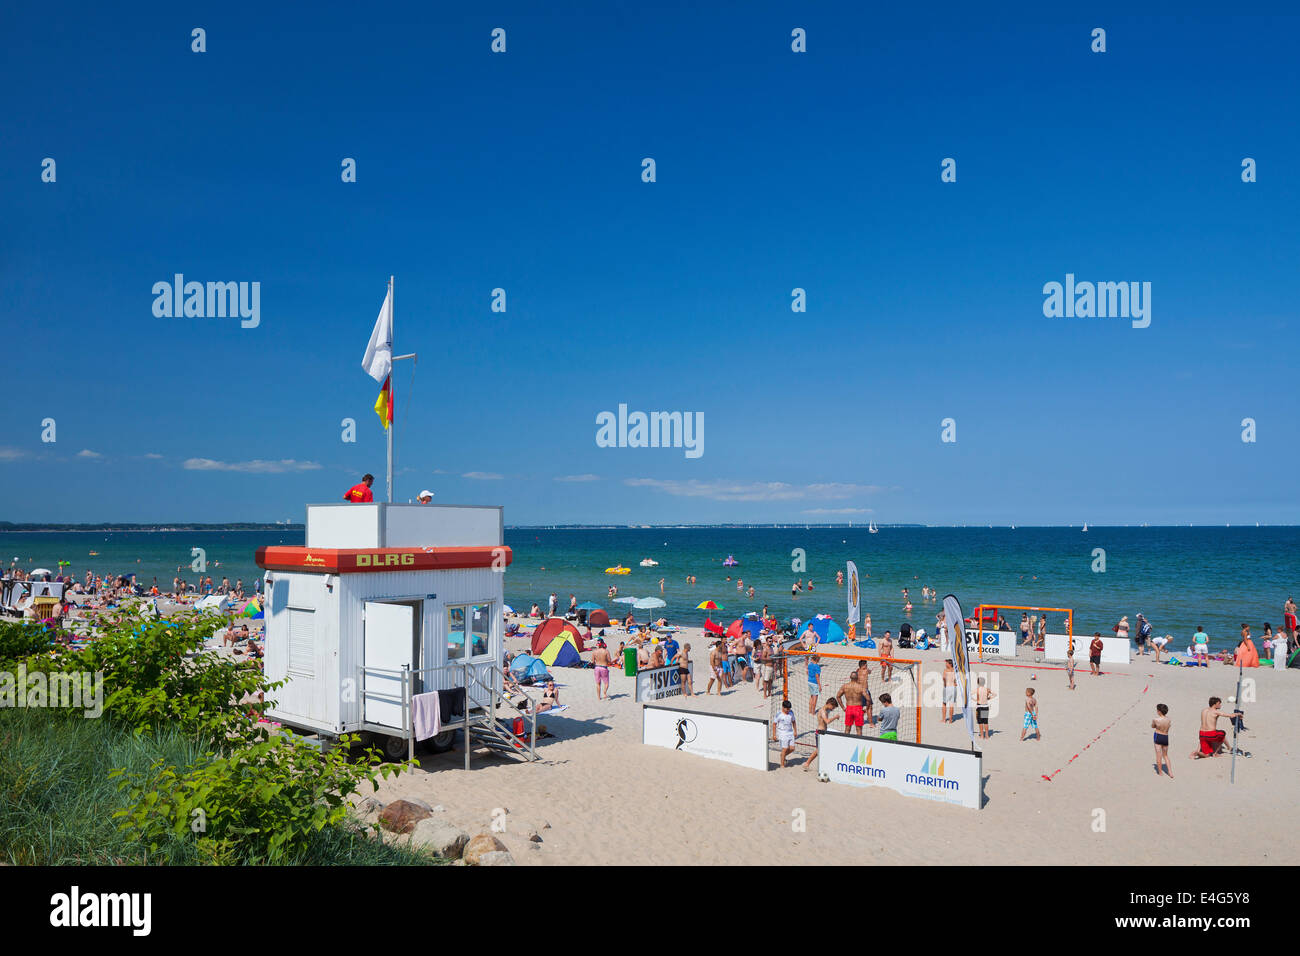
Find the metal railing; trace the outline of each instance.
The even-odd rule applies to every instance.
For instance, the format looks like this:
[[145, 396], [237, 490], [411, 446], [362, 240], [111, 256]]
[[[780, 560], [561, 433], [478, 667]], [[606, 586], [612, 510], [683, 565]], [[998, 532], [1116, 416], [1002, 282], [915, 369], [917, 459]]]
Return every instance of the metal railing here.
[[[364, 666], [359, 667], [361, 695], [361, 729], [400, 737], [409, 741], [409, 759], [415, 760], [415, 736], [412, 699], [416, 680], [426, 681], [430, 675], [446, 672], [461, 679], [459, 688], [439, 688], [440, 693], [445, 690], [464, 689], [465, 697], [461, 726], [465, 745], [465, 769], [470, 770], [470, 758], [472, 727], [476, 719], [471, 717], [471, 711], [477, 707], [485, 713], [476, 720], [486, 724], [493, 736], [504, 742], [497, 718], [497, 698], [529, 720], [531, 727], [529, 752], [530, 759], [536, 759], [536, 705], [530, 696], [520, 687], [520, 691], [530, 704], [525, 711], [495, 689], [494, 683], [483, 683], [475, 670], [489, 666], [495, 671], [496, 665], [486, 662], [468, 662], [416, 669], [405, 666], [399, 670]], [[401, 713], [399, 728], [366, 721], [365, 707], [367, 698], [399, 705]], [[366, 689], [366, 674], [398, 678], [401, 691], [396, 696]], [[486, 706], [475, 704], [471, 691], [472, 686], [486, 691]]]

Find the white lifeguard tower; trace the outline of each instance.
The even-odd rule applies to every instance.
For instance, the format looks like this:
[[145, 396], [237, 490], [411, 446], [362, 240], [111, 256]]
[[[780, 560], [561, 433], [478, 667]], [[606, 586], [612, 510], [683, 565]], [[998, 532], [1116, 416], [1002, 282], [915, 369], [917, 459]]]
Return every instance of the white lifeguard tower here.
[[415, 755], [412, 697], [431, 691], [465, 693], [465, 707], [432, 740], [433, 750], [451, 749], [457, 729], [464, 733], [466, 769], [471, 749], [478, 746], [535, 760], [535, 715], [533, 738], [521, 740], [498, 715], [498, 708], [515, 709], [501, 696], [503, 655], [503, 579], [513, 554], [503, 541], [503, 508], [429, 504], [308, 504], [305, 547], [261, 547], [255, 562], [264, 569], [266, 633], [265, 676], [286, 684], [275, 692], [267, 717], [327, 740], [355, 731], [372, 736], [392, 760]]

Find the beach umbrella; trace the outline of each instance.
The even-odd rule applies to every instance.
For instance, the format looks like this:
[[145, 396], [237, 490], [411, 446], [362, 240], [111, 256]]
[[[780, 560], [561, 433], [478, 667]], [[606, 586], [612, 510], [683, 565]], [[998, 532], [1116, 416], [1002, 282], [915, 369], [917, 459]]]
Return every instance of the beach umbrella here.
[[714, 610], [725, 610], [725, 608], [714, 601], [710, 600], [707, 600], [698, 604], [696, 609], [711, 611]]
[[576, 606], [578, 610], [598, 610], [602, 609], [602, 606], [592, 602], [585, 602]]
[[653, 597], [647, 597], [638, 600], [632, 605], [635, 609], [642, 610], [650, 610], [666, 606], [666, 602], [662, 599]]
[[33, 575], [49, 574], [53, 573], [48, 569], [42, 568], [38, 568], [29, 572]]
[[503, 612], [507, 614], [511, 614], [512, 615], [516, 613], [512, 607], [508, 605], [503, 605]]
[[633, 596], [628, 596], [626, 597], [618, 598], [614, 599], [614, 603], [633, 604], [639, 599]]

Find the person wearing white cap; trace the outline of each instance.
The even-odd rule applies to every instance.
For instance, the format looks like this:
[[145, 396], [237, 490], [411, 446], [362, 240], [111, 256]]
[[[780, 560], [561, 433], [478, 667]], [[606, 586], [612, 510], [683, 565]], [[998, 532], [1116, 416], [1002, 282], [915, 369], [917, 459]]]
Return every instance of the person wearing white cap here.
[[434, 496], [432, 492], [426, 489], [421, 491], [417, 498], [420, 503], [425, 504], [429, 503]]

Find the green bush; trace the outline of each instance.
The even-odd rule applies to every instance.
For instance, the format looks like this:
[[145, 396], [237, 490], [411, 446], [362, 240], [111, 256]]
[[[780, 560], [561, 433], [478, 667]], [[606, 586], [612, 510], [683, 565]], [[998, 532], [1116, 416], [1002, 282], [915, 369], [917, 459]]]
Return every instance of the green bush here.
[[13, 623], [5, 622], [0, 624], [0, 666], [9, 669], [20, 660], [48, 651], [53, 641], [53, 634], [42, 625], [33, 623]]
[[[131, 809], [120, 779], [132, 775], [149, 776], [156, 766], [189, 766], [204, 758], [193, 740], [173, 727], [143, 735], [104, 720], [88, 720], [74, 714], [47, 709], [0, 709], [0, 861], [24, 865], [196, 865], [223, 859], [235, 863], [254, 862], [244, 841], [233, 841], [222, 854], [201, 843], [187, 827], [180, 837], [169, 831], [146, 844], [116, 813]], [[287, 853], [282, 862], [307, 865], [408, 865], [432, 862], [427, 855], [371, 838], [357, 820], [348, 819], [297, 842], [297, 853]]]
[[280, 685], [267, 683], [260, 669], [248, 662], [240, 664], [216, 654], [195, 654], [223, 621], [212, 616], [197, 616], [181, 621], [126, 621], [106, 623], [102, 635], [82, 649], [61, 654], [50, 668], [104, 673], [105, 715], [139, 730], [174, 725], [213, 745], [248, 726], [250, 712], [261, 713], [263, 704], [239, 704], [247, 696], [272, 691]]
[[118, 812], [123, 828], [153, 849], [194, 832], [201, 857], [212, 863], [250, 862], [280, 863], [304, 853], [318, 834], [345, 821], [350, 813], [345, 799], [368, 781], [376, 791], [379, 778], [397, 774], [399, 767], [381, 762], [376, 751], [368, 750], [360, 763], [354, 763], [346, 751], [355, 738], [341, 737], [341, 748], [324, 753], [289, 734], [270, 734], [259, 729], [226, 755], [210, 753], [181, 772], [161, 759], [145, 774], [113, 773], [129, 793], [129, 808]]
[[[0, 813], [19, 836], [11, 844], [0, 826], [0, 843], [16, 861], [45, 863], [138, 861], [191, 864], [320, 861], [392, 862], [350, 819], [346, 799], [368, 781], [377, 790], [379, 779], [400, 772], [370, 749], [355, 763], [347, 752], [352, 740], [325, 754], [289, 734], [271, 734], [269, 725], [254, 723], [264, 704], [239, 703], [276, 690], [256, 665], [198, 652], [223, 619], [200, 614], [170, 621], [106, 616], [96, 624], [98, 636], [81, 649], [53, 646], [39, 628], [7, 628], [0, 636], [0, 652], [12, 653], [31, 673], [82, 672], [103, 673], [103, 716], [99, 720], [48, 710], [3, 714], [8, 736], [0, 735], [0, 807], [23, 807], [47, 823], [49, 832], [9, 813]], [[30, 714], [42, 714], [45, 739], [33, 735]], [[114, 839], [104, 837], [103, 823], [112, 822]], [[402, 862], [421, 862], [424, 857], [407, 853]], [[104, 764], [103, 755], [113, 755], [121, 761]], [[75, 807], [76, 820], [60, 815]]]

